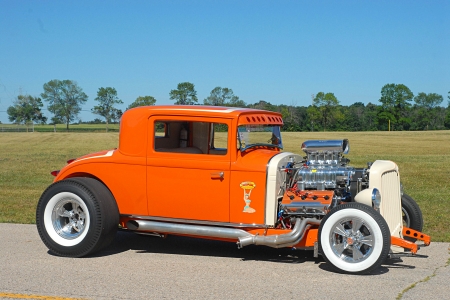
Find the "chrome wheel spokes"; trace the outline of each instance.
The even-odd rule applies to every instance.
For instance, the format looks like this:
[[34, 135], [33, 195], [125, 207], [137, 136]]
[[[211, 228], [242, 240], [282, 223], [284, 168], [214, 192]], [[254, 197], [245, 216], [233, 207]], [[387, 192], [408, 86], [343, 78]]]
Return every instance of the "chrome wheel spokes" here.
[[330, 234], [330, 244], [335, 255], [341, 259], [351, 263], [356, 263], [366, 259], [369, 256], [373, 249], [375, 242], [372, 235], [372, 229], [365, 223], [363, 219], [356, 217], [347, 217], [340, 220], [333, 225], [334, 229]]
[[70, 198], [64, 198], [57, 203], [53, 209], [52, 219], [52, 223], [54, 228], [58, 235], [66, 239], [73, 239], [78, 237], [84, 230], [86, 226], [86, 215], [78, 199]]

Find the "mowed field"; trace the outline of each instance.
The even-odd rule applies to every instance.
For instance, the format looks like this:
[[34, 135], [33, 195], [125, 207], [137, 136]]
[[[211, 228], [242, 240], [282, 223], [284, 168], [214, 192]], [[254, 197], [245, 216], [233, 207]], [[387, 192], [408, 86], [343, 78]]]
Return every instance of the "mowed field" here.
[[[350, 166], [365, 167], [367, 163], [378, 159], [395, 161], [399, 165], [401, 178], [405, 192], [414, 198], [420, 206], [424, 215], [424, 232], [431, 235], [433, 241], [450, 242], [450, 131], [426, 131], [420, 132], [283, 132], [284, 150], [301, 154], [301, 144], [304, 140], [315, 139], [341, 139], [346, 138], [350, 140], [350, 153], [345, 156], [351, 160]], [[14, 133], [0, 132], [0, 222], [19, 223], [35, 223], [35, 208], [40, 195], [53, 180], [50, 171], [59, 169], [64, 166], [67, 160], [92, 152], [118, 147], [118, 133], [78, 133], [74, 132], [66, 133], [61, 132], [53, 133]]]
[[[26, 126], [22, 124], [0, 124], [0, 133], [5, 132], [59, 132], [67, 132], [66, 125], [64, 124], [56, 124], [56, 126], [47, 124], [43, 125], [38, 124]], [[106, 132], [106, 124], [70, 124], [69, 128], [69, 132]], [[108, 131], [119, 131], [119, 124], [108, 124]]]

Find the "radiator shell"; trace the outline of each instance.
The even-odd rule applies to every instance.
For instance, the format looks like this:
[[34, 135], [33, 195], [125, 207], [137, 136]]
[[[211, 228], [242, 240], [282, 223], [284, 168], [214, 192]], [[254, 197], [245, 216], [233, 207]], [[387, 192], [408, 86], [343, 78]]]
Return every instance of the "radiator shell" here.
[[[388, 224], [391, 235], [396, 237], [403, 238], [402, 233], [403, 227], [401, 203], [401, 193], [400, 176], [397, 165], [393, 161], [377, 160], [372, 165], [370, 168], [369, 181], [369, 189], [377, 188], [380, 192], [382, 197], [380, 212]], [[392, 246], [392, 252], [399, 252], [403, 251], [403, 248]]]

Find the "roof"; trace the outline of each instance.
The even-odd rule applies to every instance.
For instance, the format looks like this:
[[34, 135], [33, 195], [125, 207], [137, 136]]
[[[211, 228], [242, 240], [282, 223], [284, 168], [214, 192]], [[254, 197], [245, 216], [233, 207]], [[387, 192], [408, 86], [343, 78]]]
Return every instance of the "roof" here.
[[158, 105], [154, 106], [143, 106], [134, 108], [127, 111], [123, 114], [133, 111], [133, 115], [138, 115], [142, 114], [147, 115], [152, 115], [167, 114], [167, 113], [179, 115], [191, 115], [195, 114], [195, 116], [224, 117], [225, 114], [229, 114], [231, 118], [232, 117], [237, 117], [242, 114], [256, 113], [263, 114], [270, 114], [279, 115], [279, 113], [256, 109], [247, 108], [229, 107], [215, 106], [193, 105]]
[[141, 156], [145, 155], [145, 144], [147, 139], [145, 137], [147, 133], [147, 123], [150, 116], [190, 116], [210, 118], [235, 119], [238, 125], [256, 125], [265, 124], [282, 125], [283, 121], [280, 113], [262, 110], [245, 108], [210, 106], [188, 105], [168, 105], [166, 106], [144, 106], [138, 107], [125, 111], [121, 119], [120, 126], [120, 131], [119, 150], [123, 153], [132, 156]]

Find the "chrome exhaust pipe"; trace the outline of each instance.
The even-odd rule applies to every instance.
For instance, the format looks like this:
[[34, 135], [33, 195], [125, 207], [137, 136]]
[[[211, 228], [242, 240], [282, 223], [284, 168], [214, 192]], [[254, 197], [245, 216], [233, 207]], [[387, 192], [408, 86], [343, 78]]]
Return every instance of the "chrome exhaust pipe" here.
[[203, 237], [211, 237], [238, 240], [237, 244], [239, 249], [252, 244], [257, 245], [263, 245], [275, 248], [291, 247], [300, 242], [303, 237], [306, 230], [312, 225], [319, 225], [320, 221], [313, 218], [309, 218], [301, 220], [298, 218], [293, 230], [285, 234], [265, 236], [257, 235], [253, 235], [244, 230], [240, 229], [189, 224], [169, 223], [144, 220], [131, 220], [127, 222], [127, 228], [130, 230], [140, 232], [149, 232], [169, 234], [188, 235]]
[[237, 239], [240, 237], [252, 236], [251, 234], [241, 229], [218, 227], [199, 225], [184, 224], [172, 223], [168, 223], [152, 221], [142, 220], [132, 220], [127, 222], [127, 226], [130, 230], [137, 231], [156, 232], [161, 233], [172, 234], [193, 235], [195, 236], [212, 237], [230, 239]]
[[293, 230], [286, 234], [274, 235], [267, 236], [253, 235], [245, 237], [239, 237], [237, 243], [239, 248], [252, 244], [257, 245], [263, 245], [275, 248], [291, 247], [300, 242], [304, 235], [308, 225], [308, 229], [312, 224], [316, 225], [320, 225], [320, 221], [313, 218], [309, 218], [301, 220], [297, 217], [296, 223]]

